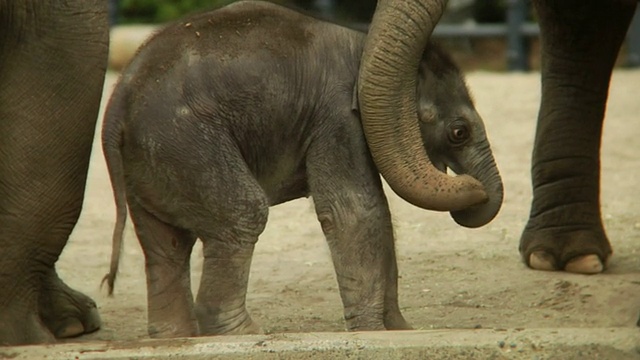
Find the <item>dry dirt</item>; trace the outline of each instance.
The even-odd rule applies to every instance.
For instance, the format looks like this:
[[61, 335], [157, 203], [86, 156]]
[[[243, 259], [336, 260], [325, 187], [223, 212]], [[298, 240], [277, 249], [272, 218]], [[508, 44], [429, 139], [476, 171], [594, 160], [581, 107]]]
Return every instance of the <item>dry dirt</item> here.
[[[613, 327], [634, 327], [640, 311], [640, 206], [637, 189], [640, 175], [640, 120], [640, 103], [637, 95], [640, 71], [617, 70], [613, 78], [602, 149], [602, 210], [606, 227], [614, 248], [610, 268], [603, 274], [592, 276], [528, 270], [521, 261], [517, 250], [520, 233], [528, 214], [530, 199], [529, 165], [539, 97], [539, 74], [505, 74], [474, 72], [468, 74], [468, 83], [474, 94], [478, 110], [483, 117], [505, 185], [505, 198], [502, 210], [495, 220], [483, 228], [471, 230], [457, 226], [447, 214], [425, 211], [407, 204], [387, 188], [397, 238], [400, 304], [406, 318], [418, 329]], [[299, 199], [271, 209], [269, 223], [256, 248], [246, 306], [267, 333], [294, 332], [344, 331], [341, 304], [327, 247], [309, 200]], [[99, 332], [69, 341], [104, 340], [132, 340], [146, 337], [146, 288], [142, 254], [129, 222], [115, 295], [109, 298], [99, 286], [102, 276], [108, 271], [111, 248], [111, 234], [115, 213], [111, 190], [100, 146], [96, 140], [83, 214], [58, 264], [59, 273], [71, 286], [92, 296], [98, 304], [104, 324]], [[192, 261], [192, 279], [196, 292], [201, 266], [201, 249], [197, 244]], [[105, 100], [112, 89], [117, 73], [109, 73], [105, 88]]]

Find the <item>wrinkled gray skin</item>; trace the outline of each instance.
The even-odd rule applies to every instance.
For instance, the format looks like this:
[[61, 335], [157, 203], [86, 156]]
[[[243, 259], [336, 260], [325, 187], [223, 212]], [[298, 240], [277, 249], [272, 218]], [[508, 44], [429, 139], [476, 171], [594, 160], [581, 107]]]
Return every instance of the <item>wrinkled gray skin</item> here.
[[[67, 1], [71, 6], [80, 3], [85, 11], [56, 11], [45, 0], [40, 8], [32, 6], [31, 23], [16, 19], [20, 12], [6, 10], [20, 4], [27, 8], [34, 0], [0, 0], [0, 230], [0, 288], [5, 290], [0, 293], [0, 344], [18, 344], [51, 341], [54, 333], [76, 335], [97, 329], [98, 319], [91, 301], [66, 289], [56, 278], [42, 275], [55, 273], [54, 264], [80, 211], [93, 128], [107, 55], [105, 40], [107, 36], [105, 1]], [[548, 261], [538, 262], [534, 268], [563, 270], [573, 260], [595, 255], [602, 268], [612, 251], [602, 225], [599, 200], [599, 149], [602, 123], [611, 70], [636, 5], [636, 0], [592, 2], [579, 0], [549, 1], [535, 0], [542, 38], [542, 83], [543, 95], [532, 165], [534, 194], [531, 216], [522, 237], [520, 249], [528, 265], [533, 254]], [[405, 87], [403, 98], [409, 98], [414, 92], [411, 82], [397, 80], [414, 78], [426, 40], [442, 13], [446, 0], [379, 0], [377, 14], [371, 29], [403, 29], [397, 33], [410, 34], [414, 40], [394, 41], [388, 33], [368, 40], [367, 44], [387, 64], [412, 64], [359, 79], [359, 83], [392, 95], [391, 88]], [[416, 123], [411, 102], [394, 99], [384, 106], [386, 113], [374, 112], [388, 127], [404, 127]], [[51, 35], [46, 46], [27, 46], [11, 40], [28, 29], [45, 31]], [[66, 300], [49, 309], [38, 305], [39, 299], [55, 293], [72, 294], [73, 303], [91, 305], [77, 307]], [[410, 138], [392, 131], [381, 142], [382, 146], [405, 148], [397, 145]], [[43, 101], [57, 93], [62, 84], [74, 84], [64, 92], [67, 101]], [[23, 150], [34, 146], [33, 135], [38, 128], [39, 151], [31, 153]], [[407, 125], [398, 122], [397, 114], [406, 107]], [[23, 187], [36, 173], [41, 185]], [[65, 309], [75, 309], [80, 316], [65, 316]], [[68, 31], [79, 34], [66, 41], [62, 36]], [[376, 69], [374, 61], [361, 66], [371, 71]], [[76, 59], [70, 67], [61, 66], [67, 58]], [[34, 72], [34, 64], [42, 64], [44, 71]], [[55, 123], [62, 131], [48, 131]], [[406, 179], [417, 179], [421, 175], [414, 173]], [[78, 26], [58, 26], [59, 22]], [[49, 292], [47, 287], [63, 291]], [[580, 168], [586, 164], [590, 167], [585, 171]], [[63, 134], [73, 135], [61, 140]], [[76, 325], [59, 327], [55, 324]], [[41, 319], [59, 319], [54, 322]]]
[[54, 265], [67, 241], [81, 210], [91, 148], [107, 62], [108, 27], [106, 1], [44, 1], [24, 0], [14, 1], [0, 0], [0, 345], [51, 342], [57, 337], [70, 337], [97, 330], [101, 324], [95, 303], [88, 297], [68, 287], [58, 276]]
[[533, 200], [529, 219], [521, 237], [520, 250], [525, 262], [535, 270], [562, 270], [580, 273], [598, 273], [604, 270], [612, 251], [602, 223], [600, 203], [600, 151], [603, 121], [612, 69], [638, 1], [589, 1], [573, 0], [569, 1], [534, 1], [539, 18], [542, 40], [542, 95], [532, 161]]
[[[113, 267], [107, 279], [112, 290], [116, 272], [127, 203], [146, 261], [148, 296], [148, 332], [153, 337], [256, 333], [261, 330], [252, 320], [244, 306], [253, 247], [266, 225], [269, 207], [300, 197], [312, 196], [318, 218], [331, 250], [348, 330], [410, 329], [399, 309], [397, 295], [397, 269], [390, 213], [380, 180], [363, 133], [355, 90], [365, 35], [267, 3], [243, 2], [212, 12], [188, 17], [162, 30], [145, 44], [124, 72], [109, 101], [101, 137], [117, 203], [118, 219], [115, 232]], [[480, 226], [495, 217], [502, 199], [502, 184], [485, 135], [483, 124], [469, 96], [461, 73], [442, 50], [428, 45], [416, 78], [421, 136], [435, 167], [478, 176], [490, 198], [491, 213], [469, 220], [469, 226]], [[194, 305], [189, 278], [189, 257], [196, 238], [203, 240], [204, 264], [200, 287]]]

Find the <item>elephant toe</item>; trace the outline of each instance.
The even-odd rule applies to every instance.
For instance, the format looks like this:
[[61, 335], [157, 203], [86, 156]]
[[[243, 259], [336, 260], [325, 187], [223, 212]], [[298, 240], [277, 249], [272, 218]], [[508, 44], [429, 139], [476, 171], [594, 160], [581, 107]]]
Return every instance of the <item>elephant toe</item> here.
[[101, 325], [101, 320], [97, 308], [91, 307], [80, 314], [81, 318], [77, 317], [69, 317], [59, 321], [58, 325], [53, 331], [56, 338], [69, 338], [91, 333], [97, 331]]
[[596, 227], [575, 231], [560, 231], [556, 228], [538, 229], [525, 229], [521, 238], [520, 251], [526, 265], [535, 270], [552, 271], [563, 271], [581, 274], [595, 274], [603, 272], [606, 268], [612, 252], [609, 242], [602, 228]]
[[549, 271], [553, 271], [558, 270], [557, 262], [554, 256], [548, 252], [542, 251], [534, 251], [529, 255], [528, 264], [529, 267], [535, 270]]
[[534, 251], [529, 256], [527, 265], [534, 270], [549, 271], [554, 271], [563, 270], [567, 272], [581, 274], [597, 274], [602, 272], [606, 269], [609, 257], [607, 257], [603, 260], [596, 254], [589, 254], [577, 256], [567, 261], [563, 268], [557, 264], [559, 263], [553, 254], [543, 251]]
[[74, 318], [70, 318], [60, 324], [58, 328], [54, 329], [54, 334], [56, 338], [69, 338], [78, 336], [84, 334], [84, 327], [81, 321]]
[[52, 310], [53, 314], [50, 314], [43, 319], [56, 338], [66, 338], [75, 337], [97, 331], [101, 325], [101, 320], [97, 309], [94, 302], [90, 301], [80, 305], [72, 303], [66, 305]]
[[568, 261], [564, 268], [565, 271], [573, 273], [586, 274], [595, 274], [603, 272], [606, 267], [609, 257], [607, 257], [603, 262], [598, 255], [594, 254], [588, 254], [586, 255], [578, 256]]

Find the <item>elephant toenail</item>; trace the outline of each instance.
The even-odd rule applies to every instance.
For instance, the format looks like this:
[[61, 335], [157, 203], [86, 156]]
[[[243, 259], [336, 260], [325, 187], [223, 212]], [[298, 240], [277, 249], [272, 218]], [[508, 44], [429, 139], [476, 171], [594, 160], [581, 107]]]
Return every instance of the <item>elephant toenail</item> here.
[[553, 271], [557, 270], [556, 263], [554, 257], [550, 254], [546, 252], [542, 251], [536, 251], [532, 252], [529, 258], [529, 266], [534, 269], [538, 270], [549, 271]]

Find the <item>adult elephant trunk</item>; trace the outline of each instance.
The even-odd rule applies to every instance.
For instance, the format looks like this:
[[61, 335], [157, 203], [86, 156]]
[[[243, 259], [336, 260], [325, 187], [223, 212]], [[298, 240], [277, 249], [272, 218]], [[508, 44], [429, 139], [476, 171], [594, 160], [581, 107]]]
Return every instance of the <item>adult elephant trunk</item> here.
[[407, 201], [425, 209], [443, 211], [459, 211], [487, 201], [488, 197], [480, 182], [467, 175], [452, 177], [437, 170], [428, 158], [420, 134], [416, 106], [416, 86], [419, 62], [428, 40], [446, 5], [446, 0], [379, 0], [369, 31], [363, 54], [358, 83], [359, 102], [364, 132], [374, 160], [380, 172], [395, 192]]

